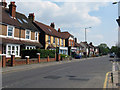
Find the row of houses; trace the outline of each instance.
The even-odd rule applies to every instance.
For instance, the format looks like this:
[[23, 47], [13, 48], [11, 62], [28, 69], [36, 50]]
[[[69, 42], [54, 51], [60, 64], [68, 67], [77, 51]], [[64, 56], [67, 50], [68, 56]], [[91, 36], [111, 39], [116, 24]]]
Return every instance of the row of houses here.
[[88, 44], [87, 42], [82, 42], [78, 43], [76, 38], [71, 34], [68, 32], [62, 32], [60, 28], [59, 27], [57, 31], [55, 28], [55, 25], [53, 21], [50, 25], [46, 25], [40, 22], [35, 20], [35, 16], [34, 13], [30, 13], [28, 17], [27, 17], [23, 14], [16, 11], [16, 7], [15, 2], [10, 2], [9, 6], [8, 7], [10, 8], [7, 8], [7, 4], [5, 0], [2, 0], [1, 4], [0, 2], [0, 6], [2, 10], [2, 12], [0, 12], [0, 15], [2, 15], [2, 17], [0, 20], [0, 28], [1, 26], [0, 35], [0, 40], [2, 40], [0, 44], [0, 54], [6, 54], [6, 57], [10, 57], [10, 55], [14, 53], [16, 58], [21, 56], [21, 51], [24, 49], [45, 49], [56, 50], [54, 49], [58, 48], [58, 53], [61, 54], [71, 55], [75, 53], [83, 55], [94, 55], [99, 53], [99, 49], [91, 44], [93, 43]]

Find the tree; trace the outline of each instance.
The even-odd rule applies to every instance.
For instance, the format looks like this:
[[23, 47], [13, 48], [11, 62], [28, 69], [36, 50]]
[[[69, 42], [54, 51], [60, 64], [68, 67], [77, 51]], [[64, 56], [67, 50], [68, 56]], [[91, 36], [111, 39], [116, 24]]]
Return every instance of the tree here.
[[113, 53], [117, 54], [118, 48], [117, 46], [112, 46], [110, 50], [111, 53], [115, 52]]
[[107, 55], [110, 51], [109, 46], [108, 48], [107, 44], [103, 43], [98, 46], [100, 51], [99, 50], [100, 54], [105, 55]]

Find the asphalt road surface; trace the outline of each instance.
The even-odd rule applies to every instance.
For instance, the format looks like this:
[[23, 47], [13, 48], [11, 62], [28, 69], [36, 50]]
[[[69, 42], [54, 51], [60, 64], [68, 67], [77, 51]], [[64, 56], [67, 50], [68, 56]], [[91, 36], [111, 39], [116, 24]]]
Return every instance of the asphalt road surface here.
[[91, 59], [86, 60], [77, 62], [74, 62], [62, 64], [51, 66], [44, 67], [28, 70], [21, 71], [9, 73], [3, 74], [2, 79], [2, 83], [4, 88], [103, 88], [105, 77], [106, 73], [112, 70], [112, 63], [108, 60], [110, 59], [107, 55], [106, 57], [102, 57]]

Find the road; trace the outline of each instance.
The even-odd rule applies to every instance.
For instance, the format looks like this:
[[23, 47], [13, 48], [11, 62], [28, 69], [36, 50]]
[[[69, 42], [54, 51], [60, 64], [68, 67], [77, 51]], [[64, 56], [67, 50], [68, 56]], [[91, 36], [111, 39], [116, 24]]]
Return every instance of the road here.
[[106, 73], [112, 70], [112, 64], [109, 60], [109, 58], [107, 55], [106, 57], [102, 57], [91, 59], [86, 59], [88, 60], [74, 62], [62, 64], [51, 66], [43, 67], [30, 70], [27, 70], [15, 72], [3, 74], [3, 79], [2, 83], [4, 88], [103, 88], [103, 86], [105, 78]]

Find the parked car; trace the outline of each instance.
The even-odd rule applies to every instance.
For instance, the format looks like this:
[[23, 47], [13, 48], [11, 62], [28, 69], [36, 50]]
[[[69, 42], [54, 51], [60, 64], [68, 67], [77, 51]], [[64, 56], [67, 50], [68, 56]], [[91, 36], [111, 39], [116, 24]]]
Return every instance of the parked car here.
[[78, 54], [76, 54], [75, 57], [75, 59], [79, 59], [83, 57], [82, 56]]
[[114, 53], [110, 53], [110, 56], [108, 57], [113, 58], [115, 57], [115, 54]]

